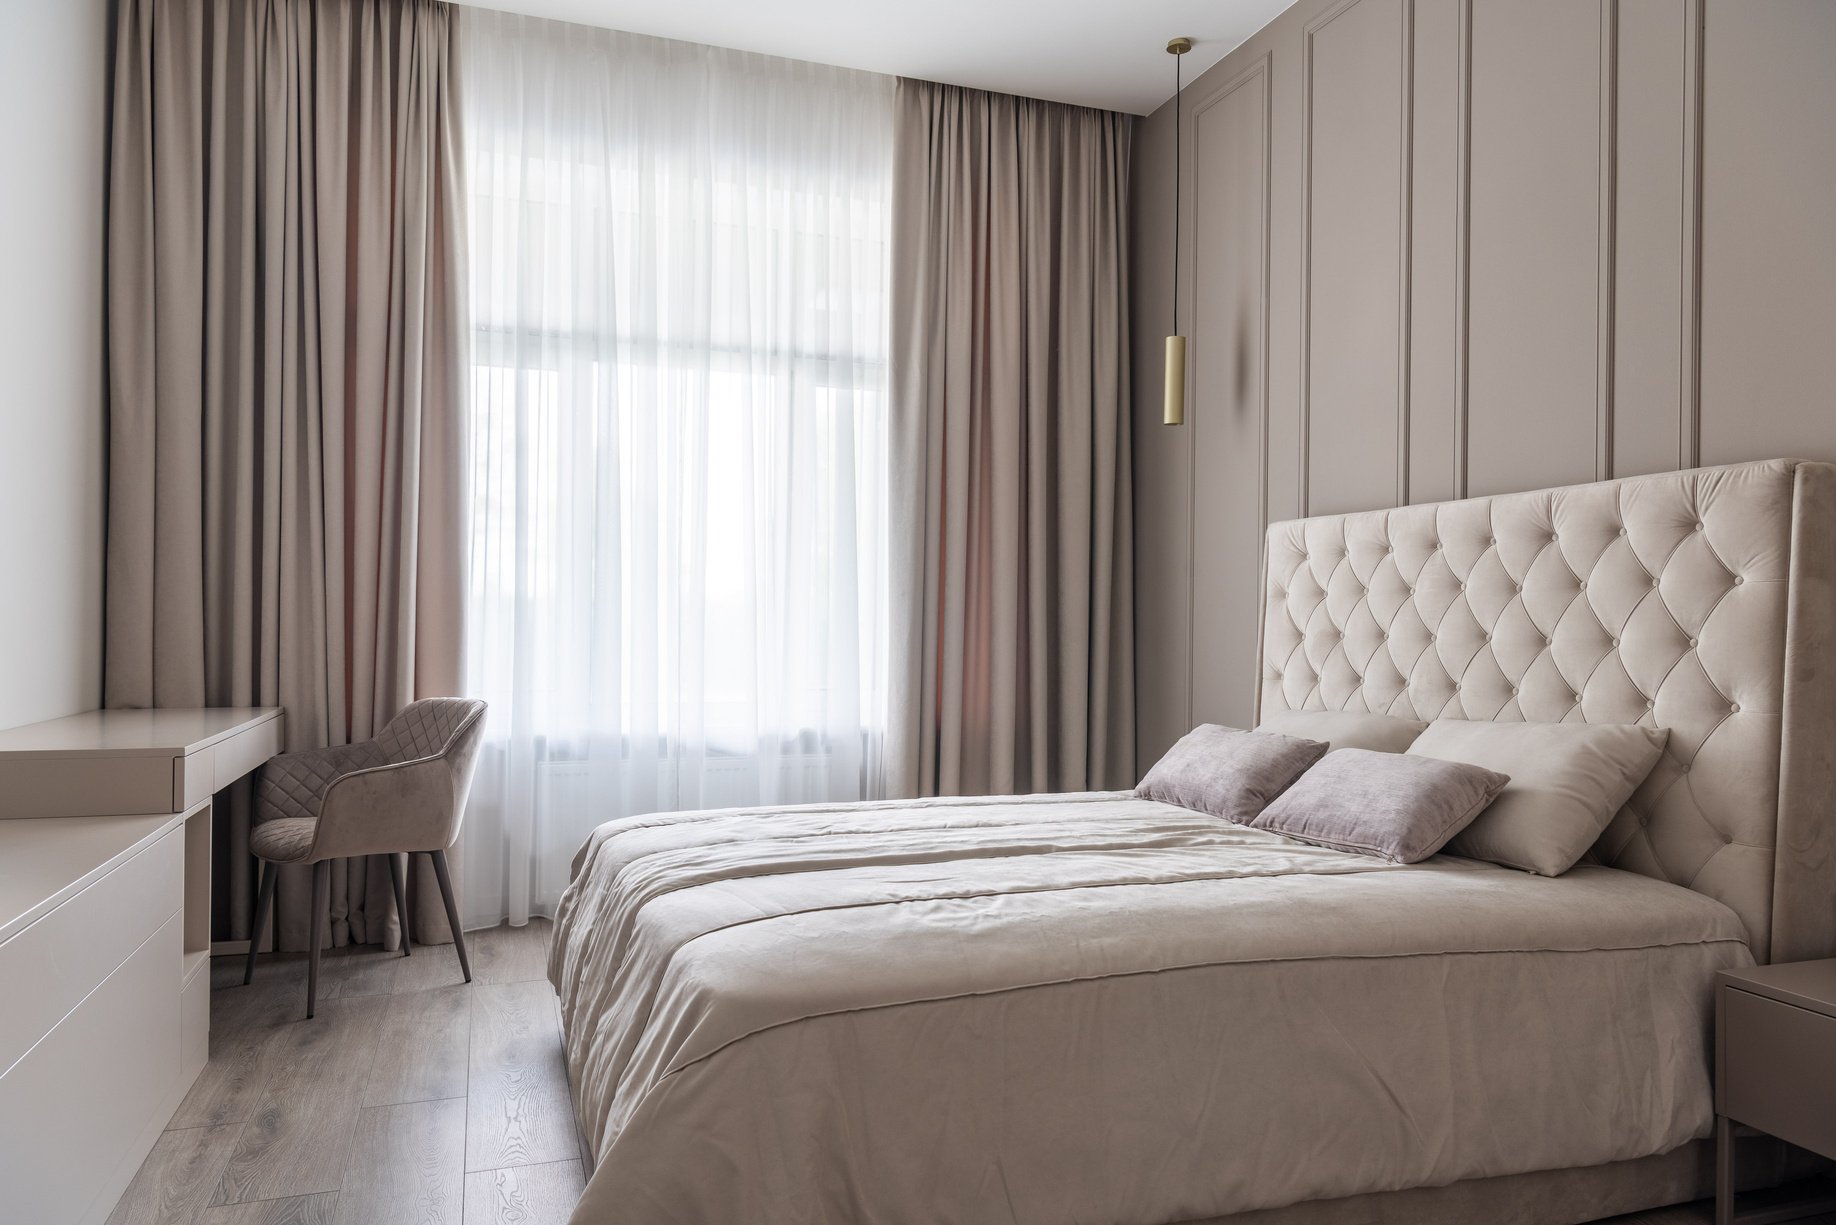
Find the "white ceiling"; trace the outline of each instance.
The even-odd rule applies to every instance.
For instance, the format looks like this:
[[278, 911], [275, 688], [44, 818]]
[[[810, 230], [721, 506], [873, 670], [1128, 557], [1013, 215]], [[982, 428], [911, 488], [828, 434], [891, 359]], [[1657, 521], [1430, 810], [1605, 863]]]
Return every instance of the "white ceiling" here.
[[1294, 0], [758, 0], [489, 0], [488, 7], [682, 40], [1136, 113], [1149, 113], [1173, 95], [1174, 62], [1164, 49], [1168, 38], [1187, 34], [1196, 43], [1183, 64], [1187, 83], [1287, 8]]

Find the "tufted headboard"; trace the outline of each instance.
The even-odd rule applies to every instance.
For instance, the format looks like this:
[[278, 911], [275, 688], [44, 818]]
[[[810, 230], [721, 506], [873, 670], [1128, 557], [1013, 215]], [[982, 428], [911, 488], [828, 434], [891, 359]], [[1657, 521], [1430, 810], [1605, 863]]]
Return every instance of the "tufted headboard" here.
[[1267, 533], [1258, 717], [1282, 710], [1357, 710], [1421, 718], [1639, 723], [1671, 728], [1667, 754], [1594, 846], [1595, 861], [1684, 885], [1722, 901], [1743, 918], [1759, 961], [1836, 956], [1836, 466], [1779, 459], [1565, 488], [1279, 523]]

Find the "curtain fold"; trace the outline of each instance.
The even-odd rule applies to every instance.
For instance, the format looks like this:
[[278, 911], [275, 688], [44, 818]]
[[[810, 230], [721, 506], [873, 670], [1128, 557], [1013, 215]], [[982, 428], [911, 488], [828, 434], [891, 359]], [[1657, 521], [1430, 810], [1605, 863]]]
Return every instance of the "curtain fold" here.
[[[107, 304], [110, 443], [104, 699], [109, 707], [284, 705], [291, 749], [366, 739], [412, 698], [458, 692], [462, 605], [463, 246], [453, 20], [446, 5], [422, 0], [120, 0], [117, 6], [109, 170]], [[398, 941], [385, 859], [334, 865], [331, 942]], [[247, 937], [253, 878], [245, 786], [218, 835], [219, 936]], [[309, 913], [305, 870], [284, 868], [275, 896], [279, 948], [305, 948]], [[416, 937], [446, 938], [446, 920], [430, 875], [414, 903]]]
[[462, 17], [471, 228], [472, 434], [466, 687], [493, 707], [463, 835], [467, 916], [476, 922], [553, 912], [576, 851], [593, 828], [614, 817], [664, 810], [867, 798], [880, 793], [886, 697], [886, 363], [893, 78], [470, 8]]
[[893, 794], [1046, 792], [1133, 785], [1134, 720], [1126, 248], [1129, 116], [913, 80], [901, 80], [897, 102], [893, 245], [893, 724], [888, 738]]

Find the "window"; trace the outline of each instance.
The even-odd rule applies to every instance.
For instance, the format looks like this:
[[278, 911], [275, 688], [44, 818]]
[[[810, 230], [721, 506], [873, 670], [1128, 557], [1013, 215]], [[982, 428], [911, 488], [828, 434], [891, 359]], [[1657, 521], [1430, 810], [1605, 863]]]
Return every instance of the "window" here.
[[467, 687], [493, 707], [466, 832], [467, 880], [482, 915], [550, 911], [585, 833], [613, 816], [676, 808], [865, 798], [877, 791], [886, 692], [887, 348], [891, 82], [885, 78], [492, 13], [468, 12], [466, 119], [473, 326]]

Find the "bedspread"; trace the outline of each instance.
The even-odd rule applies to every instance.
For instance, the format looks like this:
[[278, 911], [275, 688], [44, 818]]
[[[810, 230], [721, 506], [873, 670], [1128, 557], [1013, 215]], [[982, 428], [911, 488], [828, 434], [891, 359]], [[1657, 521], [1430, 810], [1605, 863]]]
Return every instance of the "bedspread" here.
[[1684, 888], [1608, 868], [1582, 867], [1553, 880], [1446, 856], [1408, 867], [1314, 847], [1120, 792], [665, 814], [611, 821], [591, 835], [561, 906], [551, 955], [579, 1121], [596, 1157], [575, 1225], [1157, 1225], [1312, 1199], [1637, 1158], [1708, 1135], [1712, 1117], [1708, 1050], [1714, 973], [1752, 962], [1733, 912]]

